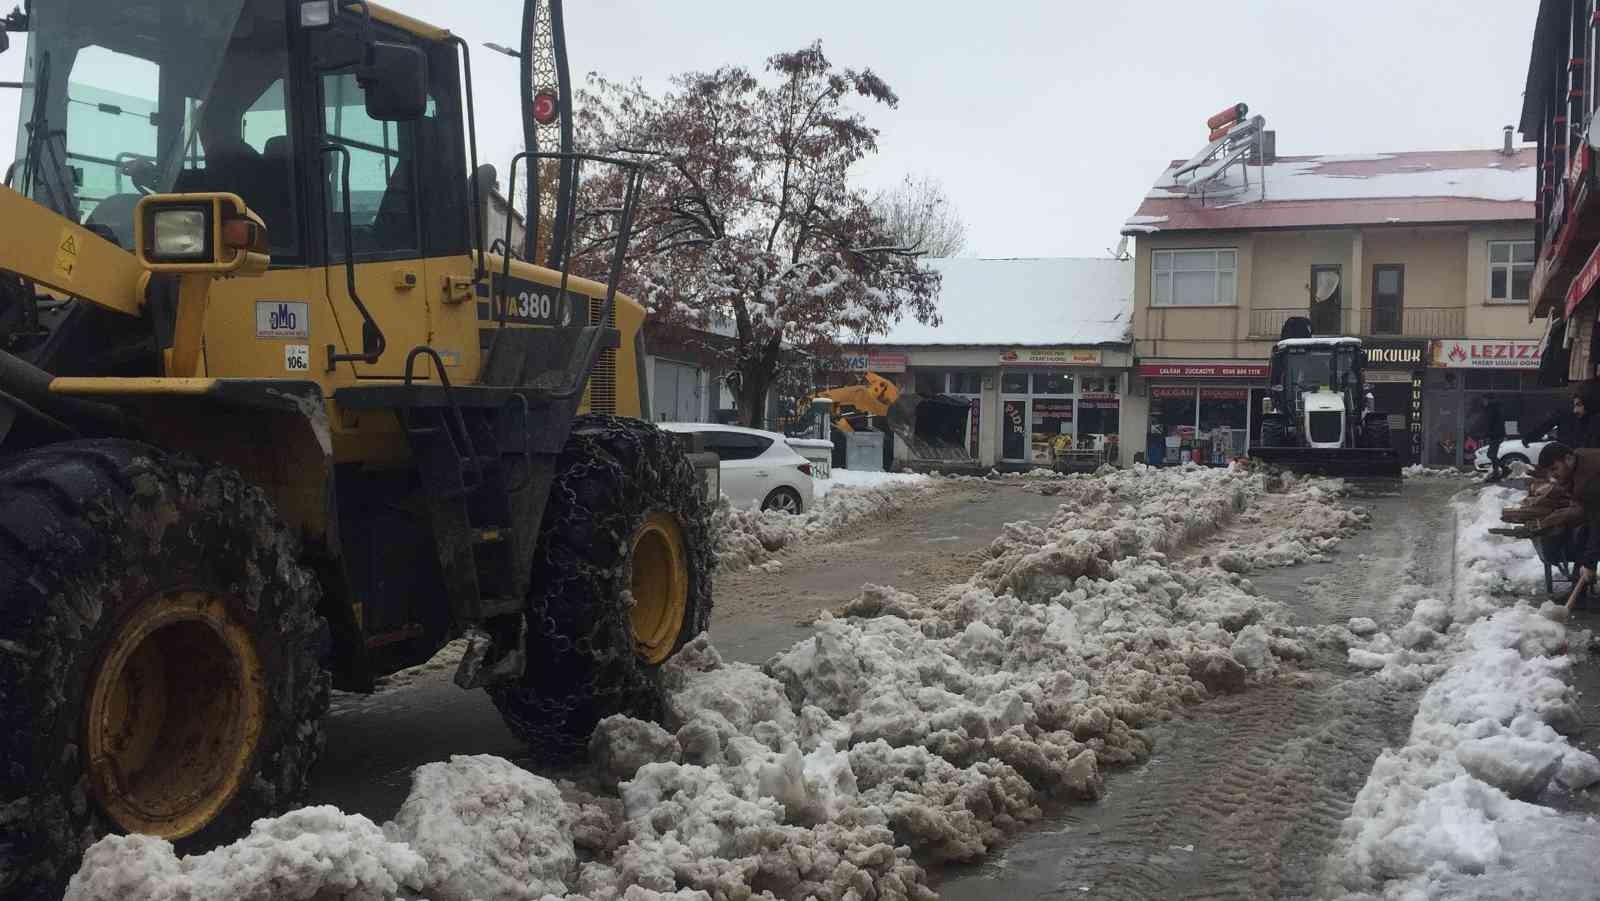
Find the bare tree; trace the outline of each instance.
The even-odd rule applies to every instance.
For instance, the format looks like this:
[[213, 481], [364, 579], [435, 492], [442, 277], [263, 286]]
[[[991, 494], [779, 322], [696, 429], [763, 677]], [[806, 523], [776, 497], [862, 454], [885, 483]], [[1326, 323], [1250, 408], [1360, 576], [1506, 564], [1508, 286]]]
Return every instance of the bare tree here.
[[[579, 127], [586, 147], [625, 148], [653, 160], [655, 171], [645, 184], [623, 288], [642, 300], [658, 323], [703, 329], [719, 318], [733, 321], [735, 335], [721, 362], [735, 372], [741, 421], [761, 425], [766, 395], [795, 353], [828, 354], [838, 334], [883, 335], [906, 314], [935, 325], [939, 274], [920, 264], [921, 250], [898, 239], [849, 177], [852, 166], [877, 149], [877, 132], [850, 103], [897, 104], [895, 93], [871, 70], [838, 68], [824, 56], [820, 43], [771, 57], [760, 75], [738, 66], [678, 76], [667, 93], [653, 97], [637, 83], [617, 84], [594, 78], [583, 96]], [[600, 214], [579, 224], [578, 256], [593, 259], [611, 243], [610, 218]], [[593, 206], [603, 214], [613, 208], [618, 186], [600, 181]]]
[[873, 209], [884, 221], [888, 230], [902, 245], [915, 248], [931, 257], [951, 257], [959, 255], [966, 245], [966, 226], [942, 185], [934, 176], [924, 174], [916, 176], [907, 175], [894, 189], [877, 192], [872, 201]]

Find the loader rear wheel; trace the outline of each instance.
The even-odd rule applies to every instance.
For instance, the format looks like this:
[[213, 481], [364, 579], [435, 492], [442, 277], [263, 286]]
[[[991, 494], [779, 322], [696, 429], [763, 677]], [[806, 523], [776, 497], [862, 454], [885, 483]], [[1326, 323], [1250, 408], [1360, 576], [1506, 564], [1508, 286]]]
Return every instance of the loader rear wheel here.
[[57, 898], [86, 845], [107, 832], [142, 832], [175, 841], [183, 852], [200, 850], [243, 833], [252, 821], [284, 809], [300, 792], [323, 743], [317, 720], [328, 704], [328, 681], [315, 656], [325, 634], [316, 582], [297, 562], [298, 549], [261, 492], [233, 472], [127, 441], [79, 441], [49, 446], [0, 462], [0, 897]]
[[527, 668], [521, 680], [487, 688], [509, 729], [527, 743], [535, 760], [560, 763], [580, 757], [597, 722], [613, 713], [657, 720], [664, 711], [659, 665], [709, 624], [715, 555], [711, 509], [703, 497], [700, 479], [673, 437], [646, 423], [617, 417], [589, 416], [578, 419], [561, 455], [541, 528], [527, 608]]

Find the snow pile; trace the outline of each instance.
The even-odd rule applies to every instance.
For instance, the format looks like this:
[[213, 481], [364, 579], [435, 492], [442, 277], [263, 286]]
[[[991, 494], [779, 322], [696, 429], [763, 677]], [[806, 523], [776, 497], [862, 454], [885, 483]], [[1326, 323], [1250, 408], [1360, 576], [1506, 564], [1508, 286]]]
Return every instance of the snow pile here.
[[1476, 474], [1451, 467], [1427, 467], [1421, 464], [1412, 464], [1403, 468], [1402, 473], [1403, 477], [1409, 479], [1475, 479]]
[[1418, 600], [1410, 621], [1391, 634], [1376, 636], [1370, 650], [1351, 649], [1352, 662], [1382, 669], [1380, 676], [1428, 686], [1404, 747], [1385, 751], [1378, 759], [1343, 828], [1336, 878], [1349, 891], [1379, 892], [1386, 898], [1436, 897], [1470, 891], [1475, 897], [1574, 896], [1590, 892], [1600, 874], [1600, 825], [1531, 803], [1551, 786], [1570, 792], [1600, 781], [1600, 760], [1570, 744], [1564, 734], [1578, 725], [1567, 677], [1571, 665], [1566, 630], [1525, 604], [1502, 608], [1495, 597], [1506, 590], [1530, 584], [1530, 572], [1516, 560], [1531, 553], [1525, 543], [1488, 534], [1513, 491], [1492, 488], [1457, 504], [1458, 537], [1455, 597], [1449, 602], [1427, 597]]
[[1325, 483], [1299, 481], [1270, 497], [1258, 472], [1192, 468], [1133, 471], [1063, 482], [1064, 510], [1047, 528], [1015, 524], [996, 543], [994, 560], [959, 596], [934, 606], [894, 589], [870, 588], [848, 609], [865, 617], [846, 621], [824, 615], [814, 635], [758, 668], [722, 660], [702, 636], [664, 667], [670, 697], [666, 729], [617, 717], [604, 722], [592, 742], [592, 755], [623, 796], [622, 842], [610, 858], [586, 864], [578, 888], [595, 894], [631, 884], [659, 891], [685, 887], [731, 898], [766, 891], [779, 898], [925, 897], [917, 862], [966, 861], [984, 856], [1013, 827], [1036, 816], [1045, 797], [1098, 798], [1105, 769], [1147, 759], [1150, 742], [1139, 730], [1216, 691], [1234, 691], [1306, 652], [1284, 634], [1278, 605], [1254, 594], [1243, 577], [1212, 566], [1171, 566], [1165, 554], [1224, 525], [1253, 499], [1271, 497], [1296, 508], [1330, 507]]
[[832, 469], [829, 479], [813, 479], [814, 496], [819, 499], [826, 497], [838, 488], [874, 488], [924, 485], [932, 481], [930, 476], [917, 473], [903, 473], [862, 471], [850, 470], [837, 467]]
[[[853, 474], [843, 480], [832, 480], [826, 494], [800, 514], [735, 507], [725, 502], [719, 504], [716, 514], [719, 567], [736, 569], [777, 564], [772, 558], [786, 548], [798, 543], [827, 537], [863, 517], [876, 516], [901, 509], [909, 500], [945, 487], [929, 477], [914, 475], [888, 479], [876, 478], [864, 479], [864, 487], [852, 487], [850, 483], [859, 476], [894, 476], [899, 474]], [[834, 470], [836, 476], [845, 474], [846, 470]]]
[[1014, 591], [1027, 598], [1049, 597], [1078, 575], [1102, 576], [1110, 561], [1136, 554], [1167, 551], [1205, 537], [1233, 520], [1264, 527], [1248, 531], [1257, 536], [1254, 542], [1223, 549], [1215, 562], [1226, 571], [1244, 573], [1257, 566], [1278, 566], [1323, 557], [1340, 538], [1366, 522], [1366, 511], [1348, 509], [1334, 502], [1342, 490], [1341, 483], [1276, 475], [1266, 476], [1245, 468], [1208, 469], [1188, 464], [1181, 468], [1154, 468], [1141, 465], [1092, 477], [1073, 477], [1059, 483], [1062, 506], [1048, 524], [1009, 523], [991, 548], [992, 559], [978, 573], [979, 582], [997, 592]]
[[421, 854], [428, 866], [423, 882], [433, 901], [470, 901], [481, 898], [535, 901], [546, 894], [562, 894], [576, 872], [577, 862], [572, 837], [562, 829], [562, 799], [555, 785], [496, 756], [454, 756], [449, 763], [429, 763], [413, 771], [411, 791], [393, 821], [384, 827], [385, 835]]
[[[1266, 504], [1305, 553], [1361, 522], [1312, 512], [1333, 505], [1329, 484], [1311, 480], [1274, 481], [1247, 469], [1143, 468], [1061, 481], [1063, 509], [1045, 528], [1015, 523], [994, 544], [992, 560], [962, 591], [931, 604], [893, 588], [868, 589], [847, 620], [824, 615], [814, 635], [759, 667], [723, 660], [704, 634], [662, 666], [667, 699], [662, 726], [616, 716], [603, 721], [590, 740], [591, 758], [606, 798], [555, 785], [495, 758], [462, 757], [418, 769], [406, 806], [382, 831], [357, 817], [333, 823], [366, 841], [341, 844], [351, 867], [298, 868], [287, 858], [249, 872], [253, 880], [215, 895], [307, 897], [326, 888], [368, 898], [414, 891], [435, 899], [631, 898], [932, 899], [921, 864], [980, 859], [1019, 824], [1037, 817], [1045, 798], [1099, 798], [1106, 768], [1146, 760], [1152, 744], [1140, 730], [1215, 692], [1234, 692], [1304, 656], [1277, 603], [1256, 595], [1244, 576], [1198, 558], [1175, 566], [1167, 555]], [[79, 879], [108, 887], [99, 897], [184, 897], [137, 891], [113, 880], [140, 860], [106, 839], [91, 852]], [[145, 869], [161, 880], [206, 858], [173, 860], [169, 846]], [[212, 854], [247, 855], [248, 840]], [[1490, 743], [1480, 755], [1491, 765], [1500, 748]], [[837, 493], [840, 500], [868, 495], [865, 489]]]
[[276, 818], [257, 820], [247, 837], [205, 854], [176, 858], [171, 842], [143, 835], [106, 836], [88, 849], [65, 894], [66, 901], [160, 901], [217, 898], [264, 901], [286, 898], [340, 897], [354, 901], [382, 901], [423, 885], [427, 862], [407, 845], [394, 843], [366, 817], [345, 814], [333, 807], [322, 806], [299, 809]]

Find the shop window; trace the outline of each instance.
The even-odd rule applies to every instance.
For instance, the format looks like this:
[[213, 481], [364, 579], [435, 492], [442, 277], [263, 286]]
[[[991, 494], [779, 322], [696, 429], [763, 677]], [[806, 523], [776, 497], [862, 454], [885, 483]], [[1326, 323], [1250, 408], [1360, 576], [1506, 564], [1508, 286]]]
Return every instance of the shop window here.
[[1150, 429], [1146, 450], [1147, 461], [1153, 464], [1180, 463], [1186, 448], [1192, 448], [1196, 430], [1196, 413], [1197, 391], [1194, 387], [1176, 386], [1153, 386], [1150, 390]]
[[1033, 373], [1033, 394], [1038, 395], [1069, 395], [1073, 393], [1074, 385], [1074, 375], [1068, 372], [1054, 371]]
[[1074, 403], [1071, 399], [1048, 399], [1036, 398], [1031, 403], [1031, 462], [1047, 465], [1052, 464], [1064, 452], [1075, 448]]
[[[1469, 370], [1465, 373], [1464, 384], [1467, 390], [1517, 391], [1521, 388], [1523, 381], [1521, 372], [1514, 370]], [[1533, 376], [1537, 373], [1528, 373]]]
[[1115, 442], [1120, 434], [1120, 401], [1114, 397], [1081, 399], [1078, 403], [1077, 431], [1080, 441], [1091, 438], [1097, 447], [1102, 447], [1108, 442]]
[[980, 394], [982, 390], [983, 376], [981, 372], [975, 371], [957, 371], [951, 373], [948, 391], [953, 394]]
[[1207, 387], [1199, 390], [1198, 417], [1199, 425], [1195, 443], [1205, 461], [1215, 464], [1221, 464], [1245, 453], [1247, 446], [1249, 388]]
[[925, 395], [941, 394], [945, 392], [946, 370], [917, 370], [914, 374], [914, 392], [920, 395]]
[[1529, 291], [1535, 263], [1534, 256], [1534, 241], [1490, 241], [1489, 246], [1490, 272], [1489, 277], [1489, 303], [1526, 303], [1529, 298]]
[[1002, 392], [1008, 394], [1029, 394], [1029, 374], [1025, 372], [1003, 372], [1002, 377]]
[[1079, 386], [1080, 394], [1087, 396], [1117, 396], [1120, 391], [1120, 378], [1115, 375], [1086, 375], [1079, 380]]

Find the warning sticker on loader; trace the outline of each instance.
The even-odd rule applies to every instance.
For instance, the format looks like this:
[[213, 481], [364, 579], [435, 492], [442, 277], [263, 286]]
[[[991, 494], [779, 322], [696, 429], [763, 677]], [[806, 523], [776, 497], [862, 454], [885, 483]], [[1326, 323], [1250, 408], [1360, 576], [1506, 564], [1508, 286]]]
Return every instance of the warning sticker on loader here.
[[285, 367], [287, 372], [310, 372], [309, 357], [309, 345], [290, 344], [285, 346]]
[[73, 278], [76, 269], [78, 252], [77, 239], [72, 229], [63, 228], [55, 256], [54, 265], [57, 271], [69, 280]]
[[267, 300], [255, 302], [256, 338], [309, 338], [309, 320], [308, 303], [304, 302]]

